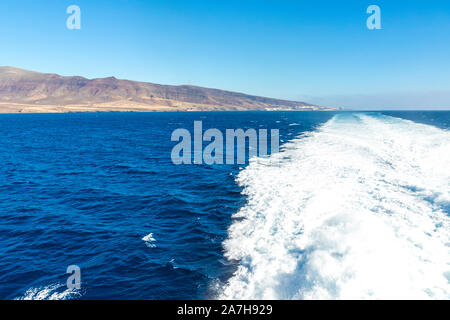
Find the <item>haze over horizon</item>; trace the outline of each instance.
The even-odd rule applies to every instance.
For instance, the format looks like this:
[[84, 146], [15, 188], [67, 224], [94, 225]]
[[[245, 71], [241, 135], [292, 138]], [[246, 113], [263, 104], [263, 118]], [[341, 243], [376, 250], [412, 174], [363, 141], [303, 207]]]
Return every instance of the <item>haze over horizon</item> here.
[[[444, 0], [420, 1], [349, 1], [338, 3], [322, 0], [312, 3], [305, 1], [199, 1], [162, 0], [142, 1], [116, 1], [113, 6], [109, 1], [101, 0], [94, 2], [85, 0], [15, 1], [7, 0], [0, 3], [0, 34], [3, 39], [0, 54], [0, 65], [68, 76], [76, 75], [92, 78], [114, 77], [124, 79], [172, 85], [188, 84], [282, 99], [311, 102], [318, 105], [362, 109], [406, 108], [417, 109], [450, 109], [450, 63], [450, 43], [445, 41], [450, 33], [450, 3]], [[381, 9], [382, 30], [367, 30], [367, 6], [377, 4]], [[81, 30], [66, 29], [67, 7], [74, 4], [81, 8]]]

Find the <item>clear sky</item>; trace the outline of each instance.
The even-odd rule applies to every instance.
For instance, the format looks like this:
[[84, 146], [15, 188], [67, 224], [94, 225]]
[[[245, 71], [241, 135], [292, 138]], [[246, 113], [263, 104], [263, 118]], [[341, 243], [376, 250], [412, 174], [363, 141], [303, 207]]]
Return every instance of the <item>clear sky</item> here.
[[[450, 0], [409, 1], [395, 0], [347, 0], [338, 1], [310, 0], [306, 1], [260, 0], [94, 0], [1, 0], [0, 5], [0, 64], [43, 72], [85, 76], [89, 78], [110, 76], [166, 84], [192, 84], [279, 98], [307, 101], [324, 105], [368, 108], [381, 107], [450, 107]], [[381, 9], [382, 30], [369, 30], [366, 26], [367, 6], [377, 4]], [[67, 7], [74, 4], [81, 8], [81, 30], [66, 29]]]

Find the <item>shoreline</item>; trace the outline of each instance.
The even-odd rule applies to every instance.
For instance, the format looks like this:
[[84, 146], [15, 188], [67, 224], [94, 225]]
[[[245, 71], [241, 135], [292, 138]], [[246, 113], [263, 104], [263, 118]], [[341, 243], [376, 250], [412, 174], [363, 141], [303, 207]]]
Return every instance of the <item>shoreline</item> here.
[[229, 107], [218, 107], [214, 106], [210, 107], [199, 106], [198, 108], [174, 107], [161, 106], [153, 107], [102, 107], [80, 106], [48, 106], [26, 105], [11, 105], [5, 106], [0, 103], [0, 114], [46, 114], [69, 113], [101, 113], [110, 112], [127, 113], [132, 112], [136, 113], [155, 112], [247, 112], [252, 111], [257, 112], [298, 111], [302, 112], [309, 111], [341, 111], [343, 109], [326, 107], [318, 107], [314, 106], [296, 109], [292, 108], [282, 108], [278, 109], [274, 108], [266, 109], [261, 108]]
[[[272, 111], [262, 110], [188, 110], [166, 111], [156, 111], [158, 110], [150, 111], [152, 110], [144, 111], [113, 111], [79, 111], [57, 112], [4, 112], [0, 111], [0, 115], [5, 115], [34, 114], [83, 114], [106, 113], [168, 113], [202, 113], [225, 112], [259, 112], [263, 113], [280, 112], [344, 112], [347, 110], [276, 110]], [[351, 112], [364, 112], [366, 111], [352, 110]], [[397, 111], [395, 110], [387, 110], [390, 111]], [[379, 111], [377, 110], [371, 110], [374, 111]], [[414, 111], [413, 109], [409, 111]], [[425, 109], [421, 111], [426, 111]]]

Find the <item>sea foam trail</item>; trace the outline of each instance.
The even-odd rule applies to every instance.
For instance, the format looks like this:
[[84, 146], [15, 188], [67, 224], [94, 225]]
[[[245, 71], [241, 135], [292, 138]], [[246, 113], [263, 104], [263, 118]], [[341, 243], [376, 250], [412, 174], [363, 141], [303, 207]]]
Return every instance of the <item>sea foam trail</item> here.
[[81, 291], [74, 289], [66, 289], [63, 285], [59, 284], [54, 284], [48, 286], [28, 289], [24, 295], [14, 299], [17, 300], [67, 300], [81, 297]]
[[383, 299], [450, 298], [450, 220], [448, 211], [450, 196], [450, 132], [430, 126], [382, 115], [360, 114], [339, 114], [317, 130], [292, 141], [286, 145], [281, 153], [274, 155], [269, 160], [257, 159], [238, 175], [238, 180], [248, 198], [248, 202], [235, 216], [237, 220], [230, 226], [228, 239], [224, 243], [227, 259], [240, 261], [238, 269], [221, 291], [218, 298], [227, 299]]

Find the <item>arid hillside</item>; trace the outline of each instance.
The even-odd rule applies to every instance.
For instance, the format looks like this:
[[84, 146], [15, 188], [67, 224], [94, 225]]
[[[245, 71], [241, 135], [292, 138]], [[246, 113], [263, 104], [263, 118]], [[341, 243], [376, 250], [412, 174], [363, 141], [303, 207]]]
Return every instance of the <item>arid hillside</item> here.
[[66, 77], [55, 74], [46, 74], [9, 67], [0, 67], [0, 113], [35, 112], [73, 112], [106, 111], [196, 111], [219, 110], [328, 110], [333, 109], [315, 106], [309, 103], [283, 100], [254, 96], [233, 92], [187, 85], [177, 86], [164, 85], [126, 80], [120, 80], [113, 77], [96, 79], [88, 79], [77, 76]]

